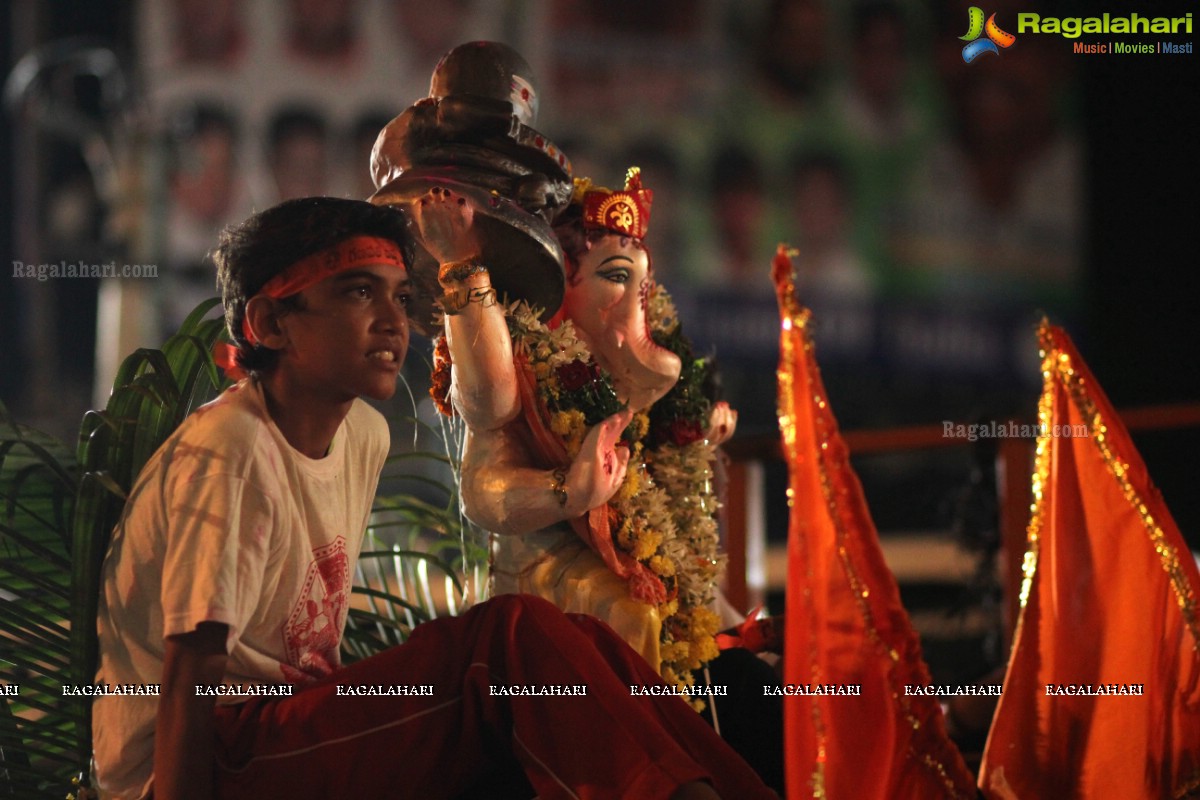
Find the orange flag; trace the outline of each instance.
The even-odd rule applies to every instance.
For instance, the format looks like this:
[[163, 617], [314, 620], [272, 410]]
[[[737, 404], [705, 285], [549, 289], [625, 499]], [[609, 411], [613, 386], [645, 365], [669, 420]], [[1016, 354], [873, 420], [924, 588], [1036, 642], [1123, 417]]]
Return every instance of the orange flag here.
[[1038, 410], [1039, 431], [1033, 480], [1033, 504], [1021, 597], [1021, 610], [1000, 704], [988, 738], [979, 784], [989, 798], [1033, 798], [1151, 800], [1200, 796], [1200, 631], [1197, 602], [1200, 578], [1190, 553], [1121, 422], [1064, 331], [1044, 322], [1039, 332], [1043, 358], [1044, 388]]
[[893, 577], [883, 559], [876, 532], [825, 393], [808, 336], [809, 313], [795, 299], [792, 266], [782, 245], [772, 266], [782, 317], [781, 354], [779, 373], [779, 418], [789, 470], [789, 529], [784, 670], [784, 712], [787, 798], [827, 798], [831, 800], [930, 800], [975, 797], [974, 780], [946, 734], [938, 699], [927, 694], [910, 694], [910, 687], [928, 687], [931, 680]]

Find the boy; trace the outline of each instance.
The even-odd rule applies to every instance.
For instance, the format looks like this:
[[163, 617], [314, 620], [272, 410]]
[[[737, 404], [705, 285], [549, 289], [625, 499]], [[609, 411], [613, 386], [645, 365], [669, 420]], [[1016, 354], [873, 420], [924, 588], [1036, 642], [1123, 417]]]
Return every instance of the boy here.
[[[187, 420], [146, 465], [132, 492], [106, 561], [99, 620], [102, 683], [160, 683], [161, 697], [101, 697], [95, 705], [96, 782], [108, 797], [356, 797], [389, 793], [422, 798], [459, 796], [516, 761], [540, 797], [714, 797], [704, 778], [730, 797], [770, 796], [754, 776], [685, 705], [674, 698], [631, 699], [628, 685], [657, 683], [653, 670], [594, 619], [568, 617], [537, 599], [513, 597], [482, 604], [459, 617], [423, 624], [405, 645], [343, 669], [338, 656], [352, 573], [388, 444], [387, 424], [359, 398], [390, 398], [408, 345], [406, 223], [396, 211], [357, 201], [311, 197], [283, 203], [226, 232], [215, 255], [228, 324], [247, 378]], [[585, 686], [585, 696], [509, 696], [505, 686]], [[347, 695], [346, 687], [430, 685], [432, 692], [378, 696]], [[291, 696], [256, 696], [260, 688]]]

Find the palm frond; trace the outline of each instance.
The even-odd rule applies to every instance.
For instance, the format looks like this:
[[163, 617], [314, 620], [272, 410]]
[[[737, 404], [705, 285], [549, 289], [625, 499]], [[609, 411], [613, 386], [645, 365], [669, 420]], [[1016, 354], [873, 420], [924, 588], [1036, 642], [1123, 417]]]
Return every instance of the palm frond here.
[[19, 696], [5, 696], [0, 717], [0, 795], [31, 796], [63, 795], [71, 788], [71, 779], [85, 772], [91, 753], [90, 703], [63, 696], [62, 685], [91, 683], [96, 668], [97, 646], [95, 631], [101, 565], [111, 533], [133, 481], [147, 459], [186, 415], [215, 394], [222, 383], [209, 352], [223, 330], [221, 320], [205, 318], [217, 301], [202, 303], [161, 350], [140, 349], [122, 363], [105, 410], [85, 415], [74, 454], [63, 443], [15, 424], [0, 405], [0, 496], [4, 511], [0, 524], [0, 633], [5, 646], [0, 661], [0, 682], [19, 685]]
[[0, 496], [4, 512], [0, 517], [0, 670], [0, 684], [17, 686], [18, 696], [5, 696], [0, 704], [0, 795], [29, 796], [67, 785], [61, 780], [79, 768], [68, 753], [69, 735], [61, 734], [80, 722], [79, 710], [61, 702], [61, 683], [70, 665], [70, 542], [67, 531], [73, 512], [79, 474], [73, 455], [65, 445], [49, 436], [13, 423], [0, 406]]

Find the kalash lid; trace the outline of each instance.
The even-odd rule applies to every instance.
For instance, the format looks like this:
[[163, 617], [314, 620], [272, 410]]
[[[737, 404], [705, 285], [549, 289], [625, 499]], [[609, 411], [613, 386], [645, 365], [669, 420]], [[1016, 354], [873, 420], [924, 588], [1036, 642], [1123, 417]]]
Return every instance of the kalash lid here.
[[514, 114], [520, 123], [531, 126], [535, 123], [538, 109], [538, 99], [532, 69], [523, 57], [509, 46], [498, 42], [476, 41], [459, 45], [444, 55], [432, 74], [429, 96], [437, 99], [463, 95], [484, 97], [511, 102]]

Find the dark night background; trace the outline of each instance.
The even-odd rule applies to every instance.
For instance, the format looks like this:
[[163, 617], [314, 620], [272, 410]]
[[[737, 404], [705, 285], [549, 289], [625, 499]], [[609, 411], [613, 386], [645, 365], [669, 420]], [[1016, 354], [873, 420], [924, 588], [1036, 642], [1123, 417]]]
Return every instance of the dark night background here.
[[[1086, 359], [1118, 408], [1160, 403], [1200, 401], [1200, 340], [1197, 324], [1200, 213], [1196, 202], [1200, 131], [1200, 88], [1195, 54], [1170, 57], [1074, 56], [1081, 87], [1085, 152], [1086, 239], [1084, 257], [1083, 335], [1075, 337]], [[1200, 430], [1134, 436], [1157, 482], [1193, 548], [1200, 549], [1200, 494], [1194, 490], [1196, 454], [1200, 452]], [[115, 45], [119, 52], [129, 53], [134, 42], [131, 4], [105, 0], [64, 0], [46, 4], [53, 9], [41, 17], [40, 41], [81, 34]], [[10, 398], [22, 380], [23, 315], [5, 276], [0, 305], [3, 365], [0, 369], [0, 397]], [[0, 253], [14, 254], [13, 208], [22, 188], [14, 185], [11, 117], [0, 128]], [[1098, 9], [1089, 4], [1086, 13], [1137, 11], [1144, 15], [1170, 15], [1193, 10], [1193, 4], [1138, 4], [1115, 2]], [[0, 61], [10, 67], [22, 54], [14, 51], [12, 33], [6, 29], [0, 41]], [[5, 25], [11, 24], [7, 10], [2, 16]]]

